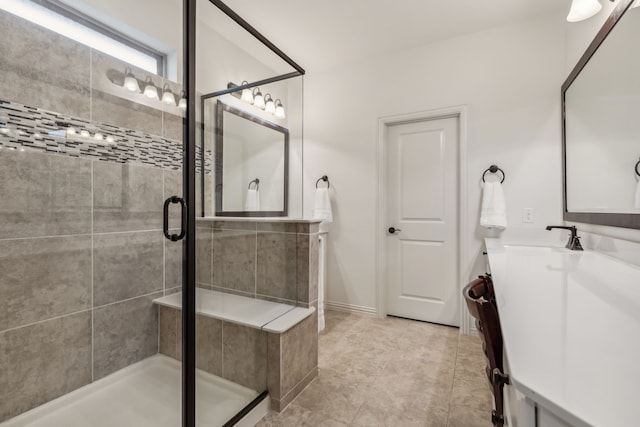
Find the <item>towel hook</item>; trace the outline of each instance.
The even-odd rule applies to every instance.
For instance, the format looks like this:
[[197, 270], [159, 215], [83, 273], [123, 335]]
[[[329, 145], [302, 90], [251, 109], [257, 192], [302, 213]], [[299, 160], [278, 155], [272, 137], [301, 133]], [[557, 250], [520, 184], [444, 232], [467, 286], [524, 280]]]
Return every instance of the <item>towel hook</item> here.
[[323, 175], [323, 176], [319, 178], [316, 182], [316, 188], [318, 188], [318, 185], [320, 181], [323, 181], [327, 183], [327, 188], [330, 188], [330, 183], [328, 178], [327, 175]]
[[490, 167], [485, 170], [482, 176], [482, 181], [485, 182], [485, 176], [487, 172], [493, 173], [494, 174], [498, 172], [498, 171], [501, 172], [502, 176], [500, 183], [504, 182], [506, 176], [503, 170], [496, 165], [491, 165]]
[[248, 189], [251, 189], [251, 185], [254, 184], [255, 184], [255, 190], [258, 190], [259, 188], [259, 186], [260, 180], [257, 178], [249, 182]]
[[640, 159], [635, 165], [635, 171], [636, 175], [640, 177], [640, 169], [639, 171], [640, 163]]

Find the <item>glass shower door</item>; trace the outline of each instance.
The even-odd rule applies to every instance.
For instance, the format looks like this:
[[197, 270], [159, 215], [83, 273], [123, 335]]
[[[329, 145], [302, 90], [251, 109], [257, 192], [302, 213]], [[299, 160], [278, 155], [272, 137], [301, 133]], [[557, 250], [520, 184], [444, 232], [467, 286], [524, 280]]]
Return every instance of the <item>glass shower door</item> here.
[[[0, 4], [0, 75], [0, 195], [3, 200], [0, 210], [0, 426], [178, 426], [183, 423], [181, 402], [183, 375], [180, 316], [170, 310], [169, 298], [183, 290], [183, 240], [166, 240], [163, 234], [163, 202], [171, 196], [183, 197], [183, 119], [185, 115], [182, 60], [183, 55], [182, 2], [170, 0], [143, 1], [105, 0], [3, 0]], [[181, 235], [181, 212], [170, 202], [167, 218], [168, 236]]]

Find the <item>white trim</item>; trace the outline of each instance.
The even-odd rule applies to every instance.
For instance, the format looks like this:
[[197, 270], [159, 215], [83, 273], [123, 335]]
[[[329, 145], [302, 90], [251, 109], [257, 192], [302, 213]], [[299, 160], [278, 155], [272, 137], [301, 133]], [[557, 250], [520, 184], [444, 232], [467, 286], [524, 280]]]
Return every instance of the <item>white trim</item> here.
[[388, 126], [415, 121], [431, 120], [449, 117], [457, 117], [459, 121], [459, 168], [458, 233], [458, 270], [459, 290], [460, 333], [469, 334], [469, 315], [466, 309], [462, 295], [462, 290], [469, 276], [468, 271], [467, 249], [469, 236], [467, 223], [468, 211], [468, 205], [467, 198], [468, 192], [467, 171], [468, 167], [467, 150], [467, 107], [463, 105], [448, 108], [398, 115], [383, 117], [378, 120], [377, 174], [378, 182], [376, 222], [376, 312], [378, 317], [385, 317], [387, 312], [387, 301], [386, 264], [387, 252], [385, 231], [386, 227], [386, 180], [386, 131]]
[[376, 316], [377, 312], [375, 308], [361, 306], [343, 303], [337, 302], [333, 302], [327, 301], [325, 305], [325, 309], [330, 310], [350, 313], [361, 314], [371, 316]]

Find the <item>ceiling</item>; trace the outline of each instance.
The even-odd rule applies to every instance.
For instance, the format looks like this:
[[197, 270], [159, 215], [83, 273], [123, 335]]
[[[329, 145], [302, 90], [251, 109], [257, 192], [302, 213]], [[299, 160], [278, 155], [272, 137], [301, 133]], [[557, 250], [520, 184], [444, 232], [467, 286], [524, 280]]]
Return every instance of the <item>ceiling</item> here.
[[231, 8], [308, 71], [320, 71], [393, 51], [405, 49], [486, 29], [511, 22], [555, 11], [568, 11], [570, 0], [359, 0], [324, 0], [320, 1], [300, 0], [223, 0]]

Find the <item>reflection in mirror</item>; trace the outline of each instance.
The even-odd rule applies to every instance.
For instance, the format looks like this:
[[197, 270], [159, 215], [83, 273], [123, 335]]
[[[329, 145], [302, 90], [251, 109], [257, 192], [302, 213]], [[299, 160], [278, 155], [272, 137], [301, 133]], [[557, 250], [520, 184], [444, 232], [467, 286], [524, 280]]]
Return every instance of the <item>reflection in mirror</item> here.
[[287, 216], [289, 133], [287, 129], [222, 102], [218, 100], [216, 111], [216, 216]]
[[[640, 38], [640, 8], [629, 8], [616, 23], [616, 10], [599, 35], [605, 38], [590, 58], [587, 52], [563, 88], [564, 112], [565, 184], [565, 220], [631, 227], [639, 221], [631, 216], [622, 214], [640, 214], [640, 177], [636, 172], [636, 165], [640, 158], [640, 122], [637, 118], [637, 113], [640, 109], [640, 86], [637, 81], [640, 74], [640, 57], [637, 53], [637, 42]], [[619, 4], [618, 14], [628, 3]], [[611, 29], [607, 36], [606, 29]]]

